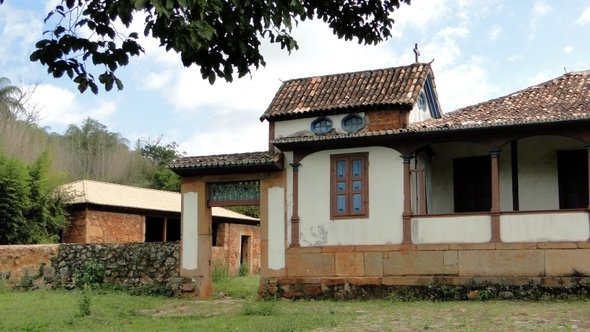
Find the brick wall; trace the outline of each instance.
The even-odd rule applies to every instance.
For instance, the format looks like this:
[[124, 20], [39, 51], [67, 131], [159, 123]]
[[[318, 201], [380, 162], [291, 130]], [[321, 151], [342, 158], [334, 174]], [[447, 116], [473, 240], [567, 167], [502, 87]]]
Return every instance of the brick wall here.
[[521, 285], [532, 283], [548, 287], [565, 287], [575, 285], [590, 286], [590, 242], [554, 243], [498, 243], [464, 244], [347, 246], [288, 248], [286, 255], [286, 264], [285, 275], [281, 277], [266, 277], [261, 280], [260, 294], [279, 294], [287, 298], [345, 296], [365, 292], [368, 287], [372, 289], [400, 286], [425, 286], [437, 284], [452, 285], [467, 285], [487, 282], [500, 284]]
[[143, 215], [98, 211], [88, 210], [74, 212], [70, 218], [71, 222], [69, 227], [64, 233], [63, 242], [68, 243], [119, 243], [144, 242], [145, 225]]
[[259, 273], [260, 267], [260, 226], [225, 223], [219, 223], [217, 227], [217, 247], [214, 247], [213, 253], [213, 257], [220, 257], [226, 262], [231, 274], [237, 274], [242, 257], [242, 240], [244, 236], [249, 236], [249, 252], [248, 263], [250, 273]]
[[399, 110], [381, 110], [377, 111], [370, 111], [366, 112], [366, 116], [368, 125], [368, 129], [366, 129], [370, 131], [381, 130], [386, 130], [400, 128], [405, 128], [408, 124], [408, 117], [409, 113]]

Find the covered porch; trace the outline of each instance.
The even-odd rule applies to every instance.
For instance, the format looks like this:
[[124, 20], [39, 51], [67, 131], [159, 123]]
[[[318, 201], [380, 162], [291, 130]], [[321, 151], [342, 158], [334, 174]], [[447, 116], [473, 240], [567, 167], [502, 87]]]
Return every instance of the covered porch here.
[[451, 140], [432, 141], [415, 149], [412, 153], [404, 155], [404, 243], [428, 244], [439, 243], [530, 242], [566, 242], [587, 241], [590, 237], [588, 162], [590, 156], [589, 141], [583, 130], [561, 128], [557, 130], [522, 132], [518, 135], [500, 133], [494, 137], [473, 136], [455, 137]]

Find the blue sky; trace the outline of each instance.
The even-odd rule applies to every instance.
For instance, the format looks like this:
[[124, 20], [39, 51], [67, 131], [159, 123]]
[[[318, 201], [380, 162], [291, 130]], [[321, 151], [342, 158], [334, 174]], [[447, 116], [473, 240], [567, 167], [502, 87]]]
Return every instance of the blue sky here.
[[[15, 84], [38, 84], [33, 100], [40, 112], [39, 124], [61, 134], [69, 124], [80, 124], [83, 119], [89, 116], [107, 125], [109, 130], [121, 133], [132, 142], [139, 138], [153, 138], [163, 135], [164, 142], [174, 141], [189, 155], [201, 155], [265, 150], [267, 146], [267, 124], [258, 120], [272, 99], [282, 80], [310, 76], [404, 65], [414, 62], [413, 47], [417, 42], [421, 51], [420, 61], [432, 61], [439, 98], [444, 112], [501, 96], [556, 77], [567, 71], [590, 70], [590, 2], [580, 0], [570, 0], [562, 2], [539, 0], [487, 0], [413, 0], [411, 6], [403, 6], [395, 14], [394, 37], [376, 46], [361, 46], [356, 43], [338, 40], [322, 22], [304, 22], [293, 30], [301, 48], [289, 55], [277, 46], [264, 43], [261, 49], [268, 65], [230, 84], [218, 80], [213, 87], [202, 80], [196, 67], [182, 67], [179, 57], [160, 48], [155, 40], [144, 38], [140, 41], [147, 52], [118, 73], [125, 85], [124, 91], [101, 92], [96, 96], [90, 93], [79, 94], [74, 84], [66, 79], [53, 79], [39, 63], [30, 63], [28, 59], [36, 41], [42, 38], [43, 18], [59, 1], [21, 0], [6, 0], [0, 7], [0, 77], [8, 77]], [[137, 19], [132, 30], [142, 32], [141, 19]]]

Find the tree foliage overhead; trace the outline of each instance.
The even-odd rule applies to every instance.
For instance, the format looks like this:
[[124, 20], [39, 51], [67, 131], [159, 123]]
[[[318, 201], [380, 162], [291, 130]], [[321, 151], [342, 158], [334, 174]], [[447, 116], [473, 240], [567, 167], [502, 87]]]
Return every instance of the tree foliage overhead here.
[[87, 62], [105, 69], [98, 77], [98, 81], [108, 92], [115, 86], [120, 90], [124, 85], [115, 74], [117, 69], [128, 64], [130, 56], [140, 55], [144, 50], [138, 42], [138, 32], [121, 33], [116, 27], [123, 25], [128, 28], [135, 17], [145, 17], [143, 34], [158, 39], [161, 46], [180, 54], [183, 65], [190, 66], [194, 64], [200, 67], [202, 77], [212, 83], [219, 77], [232, 82], [235, 72], [239, 78], [249, 73], [251, 68], [265, 65], [264, 57], [260, 52], [261, 38], [276, 43], [289, 52], [298, 48], [297, 41], [290, 35], [294, 25], [307, 19], [320, 19], [327, 23], [335, 35], [346, 40], [357, 39], [359, 43], [376, 44], [391, 36], [391, 29], [394, 22], [390, 15], [403, 3], [409, 4], [410, 0], [217, 0], [62, 0], [61, 4], [47, 15], [46, 23], [57, 22], [45, 34], [45, 38], [36, 43], [36, 49], [30, 56], [31, 61], [38, 61], [47, 67], [48, 73], [58, 78], [65, 74], [77, 84], [81, 93], [89, 88], [94, 93], [99, 92], [95, 75], [89, 72]]

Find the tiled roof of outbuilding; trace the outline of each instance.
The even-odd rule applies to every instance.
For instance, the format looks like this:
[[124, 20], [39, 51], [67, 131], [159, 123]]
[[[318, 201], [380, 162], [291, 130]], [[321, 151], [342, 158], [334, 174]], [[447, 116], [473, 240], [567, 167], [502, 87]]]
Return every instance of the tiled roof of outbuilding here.
[[282, 154], [272, 152], [265, 151], [261, 152], [256, 152], [214, 155], [204, 156], [185, 157], [177, 159], [169, 167], [174, 170], [190, 169], [209, 168], [238, 167], [261, 166], [268, 166], [275, 165], [281, 161]]
[[509, 95], [470, 106], [445, 114], [439, 119], [428, 120], [410, 125], [408, 129], [420, 130], [484, 127], [564, 121], [590, 118], [590, 71], [570, 72], [551, 80], [522, 90]]
[[430, 64], [422, 63], [417, 63], [406, 66], [339, 74], [296, 79], [285, 81], [280, 87], [271, 103], [261, 118], [269, 120], [280, 118], [290, 118], [302, 116], [310, 116], [317, 112], [344, 110], [352, 108], [372, 106], [392, 106], [397, 105], [410, 107], [415, 103], [427, 77], [431, 70]]

